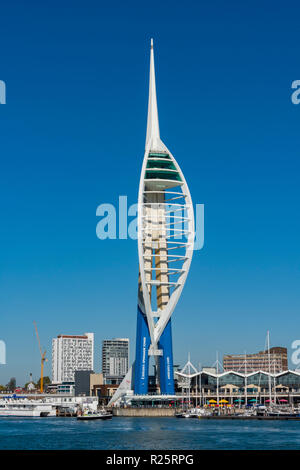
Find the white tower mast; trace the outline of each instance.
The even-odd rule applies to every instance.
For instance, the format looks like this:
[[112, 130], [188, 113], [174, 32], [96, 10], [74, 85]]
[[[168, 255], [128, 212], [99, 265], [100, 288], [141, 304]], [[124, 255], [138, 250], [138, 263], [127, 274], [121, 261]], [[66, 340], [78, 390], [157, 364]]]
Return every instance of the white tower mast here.
[[271, 381], [271, 370], [270, 353], [270, 334], [268, 329], [267, 334], [267, 341], [268, 357], [268, 361], [269, 379], [269, 402], [271, 406], [272, 400]]

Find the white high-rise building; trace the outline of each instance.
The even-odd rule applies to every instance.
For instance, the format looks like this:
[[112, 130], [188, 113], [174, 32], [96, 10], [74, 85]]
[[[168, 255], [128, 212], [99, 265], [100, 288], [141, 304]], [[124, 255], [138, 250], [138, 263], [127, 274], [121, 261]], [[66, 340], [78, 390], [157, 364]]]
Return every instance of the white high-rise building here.
[[74, 380], [76, 370], [94, 370], [94, 333], [86, 333], [83, 335], [60, 335], [52, 340], [52, 383], [73, 382]]

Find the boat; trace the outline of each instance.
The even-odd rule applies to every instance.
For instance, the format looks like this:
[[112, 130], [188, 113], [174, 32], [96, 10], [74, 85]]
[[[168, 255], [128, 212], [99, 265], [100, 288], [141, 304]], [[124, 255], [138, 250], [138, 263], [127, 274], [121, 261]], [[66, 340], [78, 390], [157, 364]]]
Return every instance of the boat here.
[[9, 416], [14, 417], [39, 417], [56, 416], [56, 410], [50, 403], [46, 403], [42, 400], [30, 400], [26, 398], [19, 399], [9, 398], [0, 399], [0, 417], [5, 417]]
[[207, 410], [202, 408], [193, 408], [182, 412], [175, 415], [175, 417], [180, 418], [199, 418], [209, 416], [213, 415], [212, 414], [211, 410]]
[[77, 414], [77, 419], [80, 420], [97, 420], [95, 419], [107, 420], [112, 419], [113, 416], [112, 413], [102, 410], [98, 411], [84, 410], [83, 412], [79, 412], [78, 416]]
[[291, 413], [285, 412], [287, 413], [281, 412], [272, 412], [272, 411], [267, 413], [267, 416], [273, 417], [286, 418], [296, 418], [300, 417], [300, 415], [292, 412]]
[[298, 412], [290, 408], [286, 408], [286, 409], [278, 407], [279, 408], [274, 407], [272, 408], [270, 408], [267, 412], [267, 416], [276, 417], [283, 417], [281, 418], [290, 417], [298, 417], [300, 416]]
[[185, 412], [176, 414], [175, 417], [178, 418], [194, 418], [198, 417], [189, 410], [188, 410]]

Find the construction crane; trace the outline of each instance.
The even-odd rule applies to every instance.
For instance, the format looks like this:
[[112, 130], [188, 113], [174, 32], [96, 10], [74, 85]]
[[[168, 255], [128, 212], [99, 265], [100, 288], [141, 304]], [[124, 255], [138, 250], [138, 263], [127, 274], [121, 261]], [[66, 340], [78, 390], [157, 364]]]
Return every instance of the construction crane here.
[[43, 353], [42, 350], [42, 349], [39, 336], [37, 327], [36, 322], [33, 322], [34, 324], [35, 329], [39, 347], [41, 358], [41, 368], [40, 387], [40, 392], [43, 393], [43, 382], [44, 374], [43, 376], [44, 368], [44, 363], [48, 361], [48, 360], [46, 357], [46, 349]]

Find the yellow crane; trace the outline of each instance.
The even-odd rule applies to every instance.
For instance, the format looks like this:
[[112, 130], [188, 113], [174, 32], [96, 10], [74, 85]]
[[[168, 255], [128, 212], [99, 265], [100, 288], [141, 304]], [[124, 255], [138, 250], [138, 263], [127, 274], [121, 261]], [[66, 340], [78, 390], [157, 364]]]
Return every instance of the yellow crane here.
[[44, 362], [47, 362], [48, 360], [46, 357], [46, 349], [43, 353], [42, 350], [40, 340], [37, 327], [36, 322], [33, 322], [34, 324], [35, 329], [39, 347], [41, 358], [41, 368], [40, 387], [40, 392], [43, 393], [43, 382], [44, 374], [43, 376], [44, 368]]

